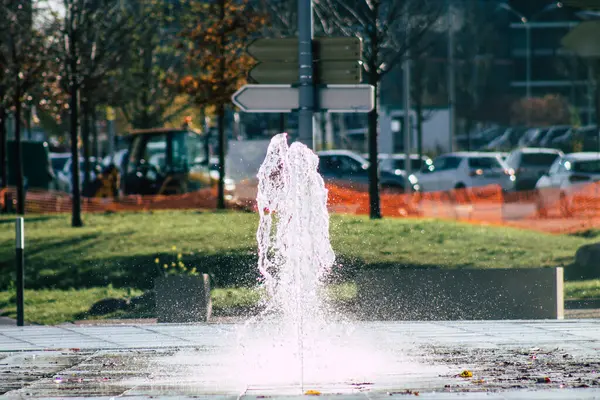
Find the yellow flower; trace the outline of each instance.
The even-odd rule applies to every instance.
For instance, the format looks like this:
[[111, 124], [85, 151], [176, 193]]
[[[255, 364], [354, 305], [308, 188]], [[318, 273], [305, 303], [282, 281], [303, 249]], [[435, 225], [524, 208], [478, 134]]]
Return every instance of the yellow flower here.
[[193, 269], [192, 267], [191, 274], [196, 274], [197, 272], [197, 270], [195, 266]]
[[168, 269], [168, 265], [166, 264], [164, 264], [163, 267], [164, 269]]
[[172, 246], [172, 250], [174, 251], [178, 248], [176, 246]]
[[177, 256], [178, 259], [181, 259], [182, 258], [182, 254], [180, 252]]
[[157, 258], [154, 260], [156, 264], [159, 264], [160, 261], [159, 258]]
[[172, 267], [175, 267], [176, 265], [175, 261], [174, 263], [173, 261], [171, 264]]
[[180, 268], [184, 268], [185, 267], [184, 263], [180, 261], [178, 264]]

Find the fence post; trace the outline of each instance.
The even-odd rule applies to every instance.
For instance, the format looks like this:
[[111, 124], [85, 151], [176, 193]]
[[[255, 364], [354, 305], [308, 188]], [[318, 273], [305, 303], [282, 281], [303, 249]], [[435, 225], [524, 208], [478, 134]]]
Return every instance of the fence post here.
[[16, 217], [16, 244], [15, 248], [16, 252], [17, 284], [16, 291], [17, 289], [17, 326], [24, 326], [24, 241], [24, 221], [23, 217]]

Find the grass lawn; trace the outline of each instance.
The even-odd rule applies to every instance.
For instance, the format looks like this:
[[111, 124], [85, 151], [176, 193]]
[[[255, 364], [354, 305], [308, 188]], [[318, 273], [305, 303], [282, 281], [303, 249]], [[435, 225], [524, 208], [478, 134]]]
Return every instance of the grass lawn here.
[[566, 282], [565, 287], [565, 299], [575, 299], [579, 300], [590, 299], [600, 299], [600, 278], [595, 280], [576, 281], [570, 282]]
[[[26, 288], [31, 289], [86, 289], [76, 301], [67, 301], [76, 296], [64, 295], [71, 311], [63, 310], [57, 297], [52, 304], [43, 300], [44, 291], [35, 297], [41, 306], [51, 304], [62, 310], [39, 312], [40, 321], [68, 320], [96, 301], [113, 295], [103, 294], [102, 290], [114, 290], [114, 297], [125, 297], [129, 288], [137, 292], [153, 287], [153, 278], [164, 271], [163, 265], [181, 261], [187, 266], [211, 274], [214, 286], [219, 288], [253, 286], [257, 278], [255, 233], [259, 217], [253, 213], [176, 211], [86, 215], [84, 228], [71, 228], [69, 215], [26, 216]], [[358, 268], [384, 267], [392, 265], [410, 267], [485, 268], [565, 266], [568, 278], [576, 249], [590, 242], [595, 238], [547, 234], [511, 228], [478, 226], [447, 221], [415, 219], [388, 219], [371, 221], [364, 217], [334, 215], [331, 219], [331, 238], [338, 260], [335, 271], [343, 278], [351, 277]], [[0, 309], [10, 311], [8, 290], [14, 280], [14, 217], [0, 216], [0, 292]], [[216, 291], [214, 295], [215, 307], [227, 307], [227, 302], [238, 301], [239, 296]], [[247, 293], [243, 297], [247, 303], [254, 296]], [[66, 292], [54, 292], [59, 298]], [[112, 289], [99, 289], [111, 285]]]

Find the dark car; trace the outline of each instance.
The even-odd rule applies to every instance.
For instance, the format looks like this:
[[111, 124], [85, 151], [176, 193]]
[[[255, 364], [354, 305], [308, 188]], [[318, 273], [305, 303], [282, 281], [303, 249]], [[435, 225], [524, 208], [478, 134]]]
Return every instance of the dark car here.
[[552, 147], [552, 142], [569, 131], [571, 127], [567, 125], [561, 125], [559, 126], [551, 126], [544, 134], [537, 138], [535, 142], [529, 145], [533, 147], [546, 148]]
[[528, 128], [518, 127], [512, 127], [507, 129], [503, 134], [490, 142], [484, 149], [488, 151], [509, 151], [516, 147], [519, 141], [524, 134]]
[[524, 148], [511, 152], [506, 161], [507, 165], [514, 170], [515, 176], [515, 190], [531, 190], [535, 189], [536, 184], [540, 177], [547, 173], [555, 160], [563, 155], [561, 151], [555, 149], [537, 148]]
[[[56, 184], [56, 176], [53, 169], [47, 142], [29, 141], [21, 141], [23, 168], [23, 174], [29, 188], [35, 188], [47, 190], [54, 189]], [[10, 139], [7, 143], [7, 165], [10, 166], [14, 165], [16, 152], [16, 142]], [[16, 172], [14, 168], [8, 168], [8, 185], [16, 185]]]
[[[332, 150], [318, 152], [319, 160], [319, 171], [325, 181], [349, 188], [366, 190], [368, 188], [369, 180], [368, 170], [369, 162], [358, 154], [347, 150]], [[397, 174], [382, 170], [380, 172], [380, 183], [382, 189], [400, 192], [404, 192], [407, 180], [403, 174]]]

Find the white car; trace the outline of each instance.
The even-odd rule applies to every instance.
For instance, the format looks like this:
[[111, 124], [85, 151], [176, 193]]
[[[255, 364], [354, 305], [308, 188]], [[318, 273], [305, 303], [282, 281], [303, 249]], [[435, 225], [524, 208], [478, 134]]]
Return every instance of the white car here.
[[513, 190], [515, 179], [514, 172], [505, 163], [497, 153], [467, 152], [458, 152], [443, 155], [435, 158], [432, 165], [427, 165], [420, 171], [410, 176], [411, 183], [418, 186], [420, 191], [424, 192], [441, 191], [498, 184], [505, 191]]
[[577, 203], [576, 196], [586, 185], [600, 181], [600, 154], [595, 152], [573, 153], [565, 155], [557, 159], [552, 165], [548, 173], [540, 178], [536, 184], [537, 196], [537, 209], [539, 214], [543, 216], [547, 214], [549, 208], [553, 205], [558, 205], [561, 215], [566, 217], [571, 216], [576, 208]]

